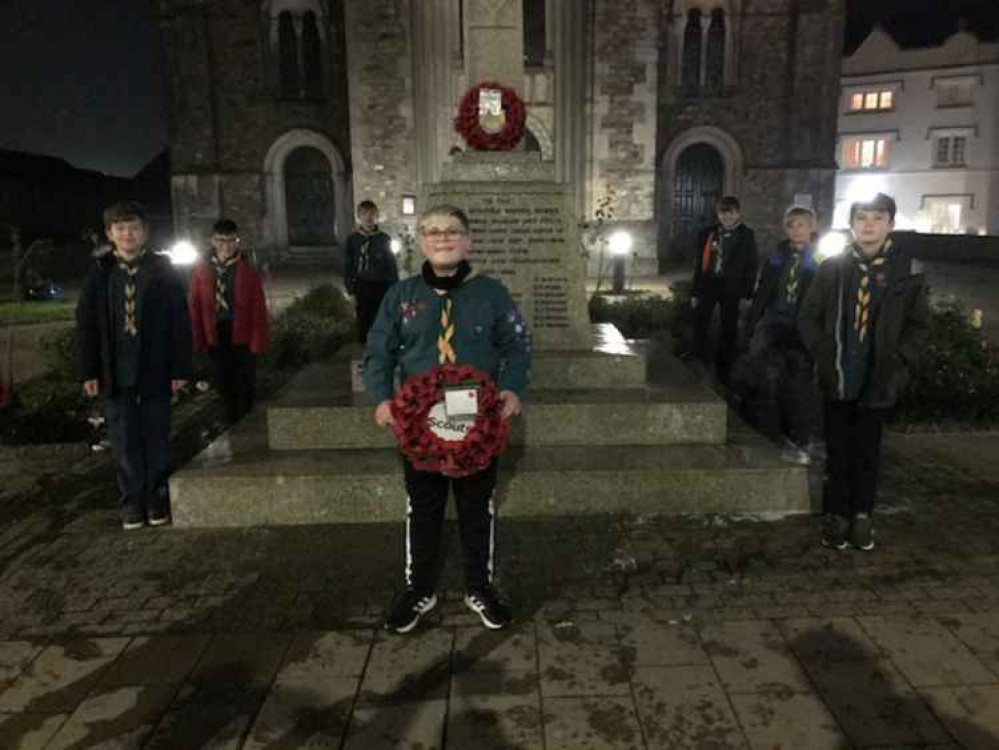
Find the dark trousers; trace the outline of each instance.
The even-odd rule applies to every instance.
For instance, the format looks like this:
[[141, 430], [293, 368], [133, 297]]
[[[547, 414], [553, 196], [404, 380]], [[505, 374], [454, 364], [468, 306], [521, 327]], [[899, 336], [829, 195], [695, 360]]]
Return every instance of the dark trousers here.
[[451, 479], [439, 473], [419, 471], [404, 460], [405, 483], [408, 495], [406, 527], [406, 584], [423, 593], [434, 591], [436, 583], [449, 487], [454, 489], [462, 545], [467, 591], [476, 591], [491, 583], [493, 578], [495, 543], [495, 513], [493, 498], [497, 475], [497, 464], [495, 460], [485, 470], [470, 476]]
[[167, 396], [143, 398], [131, 390], [107, 399], [105, 406], [105, 412], [115, 464], [120, 495], [119, 508], [146, 508], [168, 502], [168, 478], [170, 458], [170, 432], [171, 398]]
[[750, 347], [748, 368], [753, 371], [752, 377], [755, 387], [755, 400], [754, 409], [758, 427], [768, 436], [785, 435], [802, 447], [812, 438], [813, 413], [817, 417], [817, 404], [812, 396], [813, 366], [811, 357], [798, 340], [793, 330], [788, 330], [781, 326], [763, 326], [754, 334]]
[[736, 295], [726, 294], [724, 278], [705, 277], [701, 282], [698, 297], [698, 305], [695, 311], [693, 344], [698, 354], [706, 360], [710, 360], [710, 347], [709, 330], [716, 305], [720, 308], [720, 323], [715, 361], [716, 371], [720, 381], [726, 383], [736, 351], [738, 328], [740, 298]]
[[221, 321], [216, 328], [216, 345], [210, 350], [214, 368], [215, 386], [222, 397], [225, 406], [227, 419], [230, 424], [235, 423], [251, 410], [255, 399], [256, 377], [256, 357], [247, 345], [237, 345], [232, 343], [232, 321]]
[[359, 279], [355, 282], [354, 293], [356, 304], [356, 310], [359, 342], [365, 344], [368, 333], [376, 318], [381, 302], [392, 283], [385, 281], [374, 281]]
[[856, 401], [835, 401], [826, 399], [824, 408], [827, 460], [823, 503], [825, 512], [849, 518], [859, 513], [873, 513], [879, 471], [881, 442], [886, 410], [864, 408]]

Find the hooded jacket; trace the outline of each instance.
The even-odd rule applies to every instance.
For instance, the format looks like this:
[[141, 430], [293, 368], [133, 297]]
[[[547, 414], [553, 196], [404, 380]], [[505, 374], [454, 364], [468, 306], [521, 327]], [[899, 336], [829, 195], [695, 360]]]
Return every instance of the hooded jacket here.
[[[924, 275], [913, 273], [911, 257], [894, 243], [883, 299], [874, 313], [872, 351], [862, 403], [871, 408], [893, 407], [908, 381], [909, 372], [929, 337], [929, 307]], [[847, 334], [847, 306], [855, 304], [851, 297], [852, 252], [848, 251], [829, 259], [820, 266], [799, 314], [798, 331], [816, 364], [820, 386], [829, 399], [843, 401], [846, 387], [845, 377], [841, 365]]]

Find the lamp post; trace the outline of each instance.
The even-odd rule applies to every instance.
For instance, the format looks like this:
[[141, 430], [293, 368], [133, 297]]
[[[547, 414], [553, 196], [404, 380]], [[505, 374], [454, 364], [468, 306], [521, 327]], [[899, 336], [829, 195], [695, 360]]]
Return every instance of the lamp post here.
[[633, 237], [629, 232], [621, 230], [614, 233], [609, 239], [609, 246], [612, 256], [613, 267], [612, 290], [613, 294], [623, 294], [625, 290], [626, 270], [626, 258], [633, 245]]

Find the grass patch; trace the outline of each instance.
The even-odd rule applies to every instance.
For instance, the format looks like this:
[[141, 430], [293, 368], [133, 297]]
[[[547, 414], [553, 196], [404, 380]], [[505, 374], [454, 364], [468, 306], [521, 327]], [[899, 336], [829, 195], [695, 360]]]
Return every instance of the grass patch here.
[[0, 302], [0, 319], [4, 324], [13, 321], [17, 325], [72, 321], [75, 316], [76, 302], [72, 300], [51, 300], [49, 301], [19, 302]]

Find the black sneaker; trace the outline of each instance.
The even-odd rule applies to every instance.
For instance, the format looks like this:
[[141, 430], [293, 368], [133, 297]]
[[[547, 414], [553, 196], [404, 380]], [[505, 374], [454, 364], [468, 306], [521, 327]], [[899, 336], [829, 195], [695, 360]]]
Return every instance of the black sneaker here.
[[148, 522], [151, 527], [156, 527], [168, 525], [171, 521], [169, 497], [167, 489], [163, 488], [158, 491], [154, 492], [148, 500], [147, 512], [148, 518]]
[[853, 520], [851, 528], [851, 543], [858, 549], [864, 551], [870, 551], [874, 549], [874, 536], [872, 520], [869, 514], [862, 513], [856, 515]]
[[848, 527], [848, 523], [846, 519], [840, 516], [833, 514], [824, 514], [822, 521], [822, 537], [821, 542], [824, 547], [836, 550], [846, 550], [849, 546], [849, 542], [847, 538]]
[[469, 593], [464, 598], [465, 605], [478, 615], [486, 627], [492, 630], [499, 630], [511, 623], [512, 616], [509, 606], [501, 600], [496, 591], [491, 585]]
[[126, 506], [121, 511], [122, 528], [127, 531], [140, 529], [144, 527], [146, 523], [146, 514], [143, 508], [136, 506]]
[[434, 593], [422, 594], [411, 588], [407, 588], [396, 597], [390, 608], [384, 624], [385, 629], [396, 633], [403, 634], [410, 632], [416, 627], [424, 616], [432, 611], [437, 606], [437, 598]]

